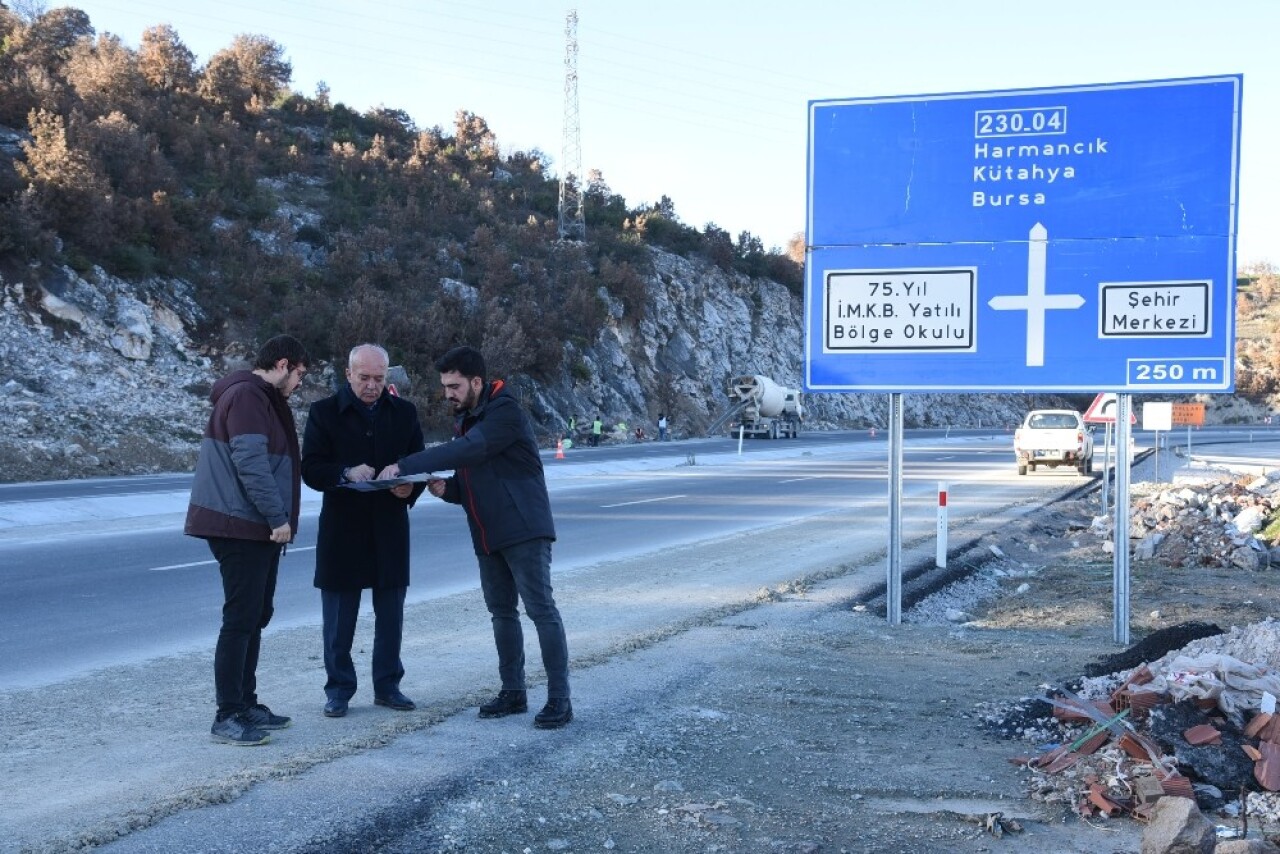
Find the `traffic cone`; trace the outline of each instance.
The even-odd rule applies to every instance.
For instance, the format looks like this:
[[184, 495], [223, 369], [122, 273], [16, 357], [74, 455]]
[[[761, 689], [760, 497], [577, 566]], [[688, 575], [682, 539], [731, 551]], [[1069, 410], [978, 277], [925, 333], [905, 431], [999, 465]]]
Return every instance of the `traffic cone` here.
[[558, 439], [557, 441], [555, 459], [565, 459], [565, 456], [563, 446], [563, 439]]

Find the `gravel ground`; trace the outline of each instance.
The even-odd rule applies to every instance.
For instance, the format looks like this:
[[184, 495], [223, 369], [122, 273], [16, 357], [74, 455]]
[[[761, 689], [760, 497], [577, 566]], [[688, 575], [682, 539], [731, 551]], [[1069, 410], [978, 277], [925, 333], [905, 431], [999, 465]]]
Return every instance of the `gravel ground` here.
[[[810, 588], [776, 591], [752, 608], [701, 624], [577, 672], [574, 724], [559, 732], [536, 732], [526, 716], [480, 722], [469, 709], [390, 743], [286, 779], [263, 781], [228, 803], [174, 816], [102, 849], [113, 852], [273, 850], [322, 852], [781, 851], [913, 852], [1010, 850], [1044, 852], [1136, 851], [1139, 829], [1130, 822], [1100, 830], [1025, 798], [1022, 779], [1007, 759], [1022, 749], [984, 734], [978, 707], [1066, 677], [1106, 643], [1099, 630], [1090, 637], [1034, 632], [984, 632], [943, 625], [890, 625], [850, 604], [861, 586], [849, 575]], [[1022, 833], [997, 841], [983, 823], [997, 815], [1022, 826]]]

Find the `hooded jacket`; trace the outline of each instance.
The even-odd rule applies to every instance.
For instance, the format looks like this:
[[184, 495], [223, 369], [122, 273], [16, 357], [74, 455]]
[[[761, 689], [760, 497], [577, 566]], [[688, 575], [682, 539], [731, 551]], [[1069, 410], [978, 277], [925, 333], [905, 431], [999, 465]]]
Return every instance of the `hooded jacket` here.
[[519, 405], [499, 379], [485, 388], [475, 406], [455, 418], [455, 439], [408, 456], [398, 462], [401, 475], [451, 470], [455, 473], [447, 479], [443, 500], [462, 505], [466, 512], [476, 553], [483, 556], [535, 538], [555, 539], [554, 525], [541, 461], [531, 423]]
[[284, 394], [250, 370], [241, 370], [228, 375], [215, 383], [210, 396], [213, 408], [201, 443], [184, 530], [187, 535], [204, 538], [218, 537], [269, 542], [271, 531], [288, 521], [295, 534], [298, 526], [301, 489], [299, 445], [295, 420]]

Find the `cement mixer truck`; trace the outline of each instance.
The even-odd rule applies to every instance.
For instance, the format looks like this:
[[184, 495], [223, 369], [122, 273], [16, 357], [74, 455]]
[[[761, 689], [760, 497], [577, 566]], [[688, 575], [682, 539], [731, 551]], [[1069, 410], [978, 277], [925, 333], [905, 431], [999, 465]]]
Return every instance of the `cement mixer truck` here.
[[770, 379], [760, 375], [738, 376], [731, 380], [728, 387], [728, 396], [735, 409], [730, 411], [738, 416], [738, 420], [729, 422], [731, 435], [738, 436], [740, 427], [744, 436], [776, 439], [780, 437], [797, 438], [804, 413], [799, 390], [780, 386]]

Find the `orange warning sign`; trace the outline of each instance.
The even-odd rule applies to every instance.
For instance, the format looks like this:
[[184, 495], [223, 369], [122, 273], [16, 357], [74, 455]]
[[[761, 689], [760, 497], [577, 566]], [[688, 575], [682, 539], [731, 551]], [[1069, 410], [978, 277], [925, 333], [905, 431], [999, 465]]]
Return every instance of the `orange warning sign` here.
[[1205, 403], [1172, 403], [1171, 423], [1175, 425], [1203, 426], [1205, 414]]

